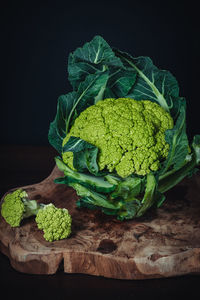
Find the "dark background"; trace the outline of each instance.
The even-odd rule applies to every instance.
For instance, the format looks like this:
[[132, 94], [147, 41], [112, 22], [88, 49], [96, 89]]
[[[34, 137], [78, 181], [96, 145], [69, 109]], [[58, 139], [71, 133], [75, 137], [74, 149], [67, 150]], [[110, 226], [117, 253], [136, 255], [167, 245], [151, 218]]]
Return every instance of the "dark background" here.
[[[199, 49], [199, 9], [197, 1], [144, 1], [140, 0], [106, 1], [18, 1], [8, 1], [0, 4], [0, 72], [1, 76], [0, 117], [0, 169], [1, 173], [0, 190], [1, 196], [10, 188], [34, 183], [40, 181], [48, 175], [54, 164], [53, 158], [55, 154], [54, 150], [48, 146], [48, 141], [47, 137], [49, 125], [55, 115], [58, 96], [71, 90], [67, 77], [67, 60], [69, 53], [93, 38], [97, 34], [102, 35], [109, 44], [135, 56], [145, 55], [150, 56], [158, 68], [170, 70], [177, 79], [180, 86], [180, 95], [187, 98], [187, 130], [190, 137], [200, 132], [199, 113]], [[192, 296], [199, 291], [200, 277], [192, 275], [175, 278], [149, 280], [145, 281], [125, 281], [75, 274], [63, 274], [62, 270], [53, 276], [31, 275], [22, 274], [14, 270], [10, 265], [7, 257], [0, 254], [1, 291], [3, 287], [9, 300], [13, 292], [22, 299], [42, 298], [55, 299], [65, 299], [69, 295], [71, 300], [77, 298], [104, 299], [146, 299], [150, 297], [156, 299], [181, 299], [185, 296], [190, 299], [194, 299], [199, 296]]]
[[102, 35], [110, 45], [136, 56], [144, 55], [152, 58], [156, 66], [162, 69], [170, 70], [178, 80], [180, 87], [180, 95], [186, 97], [187, 101], [188, 134], [192, 136], [200, 131], [198, 105], [199, 107], [199, 40], [198, 13], [199, 9], [197, 1], [138, 1], [133, 0], [114, 1], [110, 0], [88, 1], [17, 1], [6, 1], [0, 8], [1, 34], [0, 38], [1, 80], [0, 139], [0, 144], [19, 144], [48, 145], [47, 137], [49, 125], [56, 113], [56, 105], [58, 96], [71, 90], [67, 77], [67, 61], [69, 53], [93, 38], [97, 34]]

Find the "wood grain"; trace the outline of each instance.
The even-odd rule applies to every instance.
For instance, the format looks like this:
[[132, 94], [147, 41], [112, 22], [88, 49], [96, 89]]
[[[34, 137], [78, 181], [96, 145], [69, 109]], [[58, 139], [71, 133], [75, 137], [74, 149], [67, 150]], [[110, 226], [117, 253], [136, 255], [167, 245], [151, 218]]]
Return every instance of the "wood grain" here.
[[12, 228], [0, 217], [0, 250], [9, 257], [11, 265], [17, 270], [25, 273], [40, 274], [54, 274], [62, 265], [65, 273], [83, 273], [121, 279], [141, 279], [167, 277], [189, 274], [200, 274], [200, 175], [196, 175], [189, 179], [185, 180], [167, 194], [167, 200], [159, 210], [152, 209], [144, 216], [138, 219], [121, 222], [110, 216], [103, 215], [100, 211], [92, 211], [85, 208], [78, 209], [75, 204], [77, 196], [74, 190], [63, 185], [57, 185], [53, 183], [53, 179], [61, 175], [60, 171], [55, 167], [49, 177], [40, 183], [22, 187], [27, 191], [29, 198], [38, 200], [38, 202], [46, 203], [53, 202], [56, 206], [68, 208], [73, 220], [71, 237], [67, 239], [50, 243], [44, 240], [42, 231], [38, 230], [33, 218], [23, 221], [20, 228]]

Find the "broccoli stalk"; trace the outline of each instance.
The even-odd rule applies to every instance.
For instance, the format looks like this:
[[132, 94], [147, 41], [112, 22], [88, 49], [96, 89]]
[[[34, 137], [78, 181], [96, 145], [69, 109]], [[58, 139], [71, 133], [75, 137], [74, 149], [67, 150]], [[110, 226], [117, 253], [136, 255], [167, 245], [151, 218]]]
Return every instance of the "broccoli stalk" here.
[[1, 209], [1, 214], [7, 223], [12, 227], [16, 227], [20, 226], [22, 220], [28, 218], [32, 216], [36, 216], [35, 220], [39, 229], [42, 229], [44, 233], [44, 238], [48, 241], [52, 242], [52, 241], [66, 238], [70, 235], [71, 231], [71, 217], [67, 209], [63, 208], [63, 209], [55, 207], [52, 203], [48, 204], [37, 203], [37, 201], [28, 199], [28, 194], [23, 189], [18, 189], [13, 192], [8, 194], [4, 197]]

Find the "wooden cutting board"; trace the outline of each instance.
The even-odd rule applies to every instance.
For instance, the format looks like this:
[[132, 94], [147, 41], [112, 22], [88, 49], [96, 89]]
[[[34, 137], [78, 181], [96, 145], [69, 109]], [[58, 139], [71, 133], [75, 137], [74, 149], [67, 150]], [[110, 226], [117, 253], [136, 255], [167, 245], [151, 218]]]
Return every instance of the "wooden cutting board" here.
[[0, 216], [0, 250], [9, 257], [11, 265], [18, 271], [35, 274], [54, 274], [58, 269], [60, 265], [64, 265], [64, 273], [83, 273], [121, 279], [143, 279], [176, 276], [186, 274], [200, 274], [200, 175], [195, 175], [190, 179], [185, 180], [167, 194], [167, 199], [160, 209], [152, 209], [144, 216], [138, 219], [121, 222], [110, 216], [103, 215], [100, 211], [92, 211], [84, 208], [78, 209], [75, 204], [77, 197], [74, 190], [63, 185], [57, 185], [53, 183], [53, 179], [63, 174], [55, 167], [50, 176], [40, 183], [23, 187], [27, 192], [30, 198], [45, 203], [53, 202], [56, 206], [69, 208], [73, 221], [71, 238], [51, 243], [44, 240], [42, 231], [38, 230], [33, 218], [23, 221], [20, 228], [11, 228]]

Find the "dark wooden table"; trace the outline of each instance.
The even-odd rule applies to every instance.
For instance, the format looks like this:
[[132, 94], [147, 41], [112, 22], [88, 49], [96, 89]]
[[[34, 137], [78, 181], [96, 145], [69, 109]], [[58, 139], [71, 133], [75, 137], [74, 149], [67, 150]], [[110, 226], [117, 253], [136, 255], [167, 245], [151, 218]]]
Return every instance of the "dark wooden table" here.
[[[11, 299], [14, 292], [14, 297], [18, 296], [22, 299], [67, 299], [68, 296], [71, 299], [142, 299], [183, 299], [183, 297], [193, 299], [198, 299], [199, 292], [200, 276], [191, 275], [172, 278], [129, 281], [125, 280], [117, 280], [79, 274], [69, 274], [63, 273], [62, 267], [55, 275], [34, 275], [19, 273], [12, 268], [7, 257], [0, 253], [0, 266], [1, 282], [0, 280], [1, 293], [3, 296], [3, 290], [6, 294], [5, 299]], [[54, 166], [54, 157], [56, 153], [51, 147], [23, 146], [0, 146], [1, 177], [0, 186], [0, 198], [8, 189], [23, 185], [27, 185], [39, 182], [48, 176]]]

